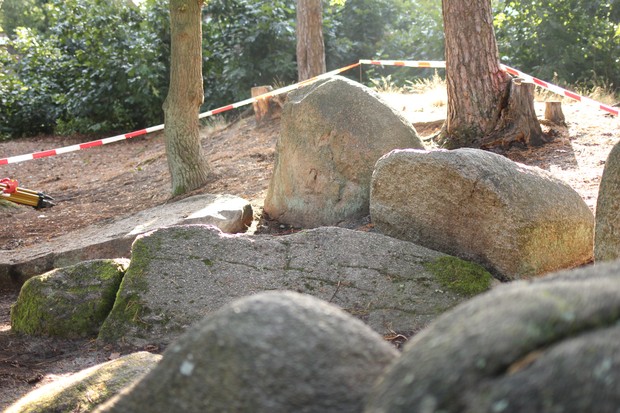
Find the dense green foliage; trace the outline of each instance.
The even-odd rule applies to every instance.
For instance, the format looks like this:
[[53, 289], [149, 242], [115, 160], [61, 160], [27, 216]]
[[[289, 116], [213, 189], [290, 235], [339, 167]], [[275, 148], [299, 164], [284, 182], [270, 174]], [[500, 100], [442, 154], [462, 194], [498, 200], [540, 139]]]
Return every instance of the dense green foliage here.
[[[168, 0], [146, 0], [138, 7], [130, 7], [127, 0], [0, 0], [0, 25], [8, 36], [0, 39], [0, 135], [17, 136], [41, 133], [108, 132], [149, 126], [163, 122], [162, 104], [167, 92], [169, 71], [169, 37]], [[568, 83], [620, 84], [620, 1], [559, 0], [554, 2], [493, 0], [496, 33], [503, 62], [544, 79]], [[292, 83], [296, 77], [295, 0], [208, 0], [203, 12], [205, 110], [247, 98], [253, 85]], [[434, 0], [324, 0], [324, 33], [328, 71], [365, 58], [443, 60], [443, 42], [441, 2]], [[390, 80], [402, 85], [408, 79], [433, 73], [405, 68], [382, 68], [363, 67], [365, 83], [372, 77], [390, 76]], [[359, 72], [348, 73], [359, 80]]]
[[167, 10], [155, 7], [136, 9], [127, 6], [123, 3], [116, 4], [103, 0], [50, 0], [45, 7], [45, 18], [48, 24], [44, 34], [32, 28], [17, 28], [4, 47], [0, 47], [0, 131], [11, 136], [17, 136], [41, 133], [105, 132], [142, 126], [162, 120], [162, 106], [168, 75], [167, 57], [163, 54], [168, 50]]
[[595, 86], [599, 83], [612, 84], [620, 88], [620, 0], [574, 0], [546, 1], [534, 0], [521, 2], [505, 0], [499, 3], [495, 16], [496, 33], [503, 62], [550, 81], [556, 74], [560, 81], [572, 84], [583, 83]]

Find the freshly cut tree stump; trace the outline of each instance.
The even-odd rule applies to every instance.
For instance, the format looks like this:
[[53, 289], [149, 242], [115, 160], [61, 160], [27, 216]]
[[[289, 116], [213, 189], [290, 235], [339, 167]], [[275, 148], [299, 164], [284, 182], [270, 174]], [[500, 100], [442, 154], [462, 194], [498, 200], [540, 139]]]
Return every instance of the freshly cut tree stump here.
[[[254, 111], [257, 124], [259, 124], [265, 119], [270, 119], [272, 114], [270, 108], [270, 102], [271, 98], [265, 98], [252, 103]], [[251, 97], [256, 97], [269, 92], [274, 89], [270, 86], [259, 86], [251, 88]]]
[[534, 93], [535, 85], [529, 82], [525, 82], [519, 78], [513, 78], [511, 82], [506, 105], [502, 111], [498, 125], [494, 133], [492, 133], [481, 148], [486, 149], [498, 147], [507, 148], [515, 144], [520, 144], [526, 146], [540, 146], [546, 142], [539, 122], [536, 115], [534, 105]]
[[560, 101], [546, 101], [545, 104], [545, 110], [544, 117], [545, 119], [554, 123], [557, 125], [566, 125], [565, 121], [565, 117], [563, 113]]

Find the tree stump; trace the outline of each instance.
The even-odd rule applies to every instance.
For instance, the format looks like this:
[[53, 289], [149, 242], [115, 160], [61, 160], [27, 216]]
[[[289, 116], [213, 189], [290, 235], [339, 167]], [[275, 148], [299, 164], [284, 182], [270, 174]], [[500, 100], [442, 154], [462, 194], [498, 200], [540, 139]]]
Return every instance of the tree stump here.
[[545, 119], [554, 123], [557, 125], [566, 125], [565, 121], [565, 117], [563, 113], [560, 101], [546, 101], [545, 104], [545, 108], [544, 117]]
[[[270, 100], [272, 99], [268, 97], [269, 98], [260, 99], [257, 101], [252, 103], [254, 111], [257, 124], [261, 124], [265, 119], [271, 119]], [[269, 92], [273, 90], [271, 86], [259, 86], [251, 88], [251, 97], [256, 97]]]
[[536, 115], [534, 105], [534, 92], [535, 86], [533, 83], [525, 82], [519, 78], [513, 78], [511, 82], [505, 106], [501, 113], [497, 128], [495, 130], [481, 147], [487, 149], [498, 147], [507, 148], [515, 144], [520, 144], [526, 146], [540, 146], [546, 142], [539, 122]]

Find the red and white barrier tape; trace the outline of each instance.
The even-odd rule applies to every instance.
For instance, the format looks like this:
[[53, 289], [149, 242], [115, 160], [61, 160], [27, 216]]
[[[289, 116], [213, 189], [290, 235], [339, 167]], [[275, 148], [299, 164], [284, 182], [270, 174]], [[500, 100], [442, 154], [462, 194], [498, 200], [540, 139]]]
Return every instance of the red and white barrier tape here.
[[[499, 64], [501, 68], [510, 74], [524, 79], [525, 81], [533, 83], [538, 86], [551, 91], [555, 93], [572, 99], [607, 112], [615, 116], [619, 116], [619, 110], [613, 107], [596, 101], [588, 97], [582, 96], [553, 84], [539, 79], [518, 70], [502, 64]], [[440, 68], [446, 68], [445, 61], [406, 61], [384, 60], [360, 60], [360, 63], [367, 64], [390, 66], [423, 67]]]
[[[156, 126], [120, 135], [70, 146], [28, 154], [15, 156], [4, 158], [0, 158], [0, 165], [15, 163], [57, 155], [103, 145], [143, 135], [164, 129], [164, 123]], [[224, 112], [274, 96], [285, 93], [321, 79], [327, 78], [359, 66], [359, 62], [339, 69], [331, 71], [315, 77], [292, 85], [277, 89], [261, 95], [205, 112], [199, 115], [200, 119]]]
[[557, 94], [568, 97], [585, 104], [592, 106], [616, 116], [619, 116], [619, 110], [613, 107], [596, 101], [588, 97], [582, 96], [558, 86], [544, 81], [515, 69], [502, 64], [500, 67], [511, 75], [523, 78], [526, 82], [531, 82], [538, 86], [551, 91]]
[[[363, 59], [358, 62], [342, 68], [331, 71], [307, 80], [292, 85], [277, 89], [261, 95], [205, 112], [199, 115], [199, 119], [205, 118], [253, 103], [265, 99], [297, 89], [307, 84], [333, 76], [356, 67], [362, 64], [426, 68], [445, 68], [445, 61], [409, 61], [387, 60], [367, 60]], [[23, 155], [0, 158], [0, 165], [14, 163], [56, 155], [103, 145], [143, 135], [164, 129], [164, 124], [155, 126], [121, 135], [75, 145]], [[588, 105], [595, 107], [619, 117], [619, 110], [586, 97], [582, 96], [553, 84], [544, 81], [505, 65], [499, 66], [513, 76], [517, 76], [538, 86]]]
[[387, 66], [401, 66], [406, 67], [429, 68], [445, 68], [445, 61], [408, 61], [386, 60], [363, 60], [359, 60], [359, 64], [365, 64]]
[[165, 127], [161, 124], [156, 126], [132, 132], [125, 134], [79, 144], [43, 151], [0, 159], [0, 165], [4, 165], [12, 163], [16, 163], [28, 160], [37, 159], [66, 153], [103, 145], [127, 139], [161, 130]]

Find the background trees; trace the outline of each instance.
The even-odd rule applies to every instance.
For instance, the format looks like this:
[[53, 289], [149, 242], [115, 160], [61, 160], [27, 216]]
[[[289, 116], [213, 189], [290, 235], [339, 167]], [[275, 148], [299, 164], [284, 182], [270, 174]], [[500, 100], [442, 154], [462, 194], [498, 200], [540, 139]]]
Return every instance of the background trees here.
[[[129, 7], [125, 0], [2, 0], [0, 23], [8, 37], [0, 37], [0, 136], [16, 136], [43, 133], [83, 133], [123, 131], [163, 122], [162, 102], [167, 93], [169, 74], [169, 47], [168, 0], [147, 0], [138, 7]], [[620, 84], [620, 1], [558, 0], [553, 2], [492, 0], [495, 26], [501, 61], [543, 79], [551, 80], [557, 72], [556, 84], [578, 83], [586, 85]], [[202, 109], [212, 108], [249, 97], [251, 86], [269, 84], [286, 84], [296, 80], [295, 0], [209, 0], [203, 9], [203, 72], [205, 99]], [[433, 0], [351, 0], [337, 2], [325, 0], [323, 4], [323, 27], [327, 70], [338, 68], [364, 58], [443, 60], [443, 31], [440, 2]], [[392, 75], [391, 79], [398, 83], [432, 73], [409, 69], [364, 67], [364, 78]]]
[[590, 85], [613, 84], [616, 88], [620, 87], [620, 0], [602, 0], [512, 1], [500, 1], [496, 8], [495, 21], [496, 31], [503, 62], [512, 66], [517, 67], [542, 79], [550, 80], [555, 77], [564, 82]]
[[323, 36], [322, 0], [297, 0], [296, 19], [297, 28], [296, 33], [297, 46], [296, 51], [298, 74], [298, 81], [306, 80], [319, 75], [326, 71], [325, 55], [325, 48]]
[[534, 85], [513, 81], [511, 76], [500, 69], [498, 49], [492, 22], [491, 4], [489, 0], [472, 0], [468, 2], [457, 0], [442, 0], [446, 54], [446, 73], [448, 100], [447, 118], [440, 137], [441, 145], [448, 148], [468, 147], [489, 148], [497, 146], [509, 146], [516, 141], [526, 145], [538, 145], [543, 143], [542, 131], [533, 106]]
[[172, 195], [179, 195], [200, 187], [208, 181], [209, 168], [201, 146], [198, 120], [199, 110], [204, 98], [202, 79], [202, 47], [201, 14], [202, 0], [169, 0], [171, 33], [170, 76], [170, 88], [164, 104], [165, 120], [164, 138], [168, 165], [171, 177]]

